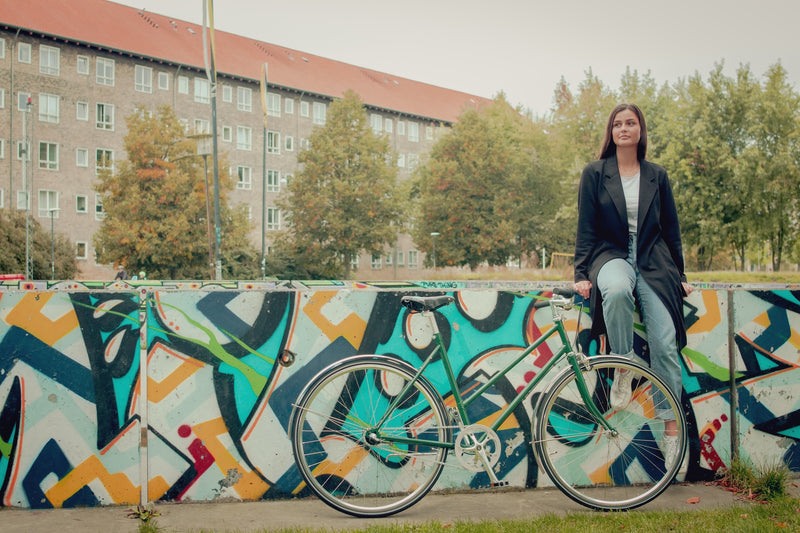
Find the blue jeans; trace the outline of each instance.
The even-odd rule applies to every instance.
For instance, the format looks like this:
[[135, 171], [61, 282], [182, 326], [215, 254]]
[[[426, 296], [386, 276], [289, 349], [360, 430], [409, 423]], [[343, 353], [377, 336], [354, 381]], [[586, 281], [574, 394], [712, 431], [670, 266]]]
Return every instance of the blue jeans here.
[[[597, 287], [602, 296], [603, 312], [609, 344], [612, 353], [634, 359], [633, 345], [634, 323], [634, 291], [639, 300], [650, 353], [650, 367], [667, 385], [675, 394], [679, 402], [682, 389], [682, 372], [677, 345], [675, 327], [671, 316], [658, 295], [647, 283], [639, 272], [636, 261], [636, 235], [629, 235], [629, 254], [627, 259], [613, 259], [601, 267], [597, 279]], [[663, 398], [656, 398], [658, 404]]]

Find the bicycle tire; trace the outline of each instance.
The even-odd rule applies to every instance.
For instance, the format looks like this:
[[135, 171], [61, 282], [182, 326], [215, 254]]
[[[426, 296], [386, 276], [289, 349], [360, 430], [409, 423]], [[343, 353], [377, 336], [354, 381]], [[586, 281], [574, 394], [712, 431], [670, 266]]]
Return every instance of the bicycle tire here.
[[[610, 356], [590, 357], [590, 367], [581, 371], [589, 392], [600, 413], [616, 429], [616, 435], [603, 428], [590, 414], [579, 393], [575, 373], [570, 367], [559, 374], [544, 393], [534, 422], [535, 448], [540, 465], [558, 488], [577, 503], [598, 510], [626, 510], [640, 506], [654, 499], [671, 484], [684, 460], [687, 438], [685, 417], [679, 402], [663, 381], [650, 370], [625, 358]], [[614, 373], [618, 368], [634, 372], [632, 399], [625, 407], [618, 410], [610, 406], [610, 393]], [[662, 452], [665, 420], [674, 418], [678, 429], [677, 449], [670, 459]], [[657, 406], [662, 412], [656, 416]]]
[[427, 380], [420, 376], [412, 388], [382, 426], [378, 435], [373, 437], [371, 431], [384, 415], [390, 403], [417, 371], [409, 365], [390, 356], [353, 356], [328, 367], [314, 378], [294, 407], [291, 425], [291, 439], [296, 464], [307, 486], [326, 504], [344, 513], [359, 517], [385, 517], [404, 510], [415, 504], [434, 486], [442, 471], [448, 448], [394, 443], [381, 439], [380, 435], [396, 435], [446, 443], [452, 442], [447, 412], [443, 400]]

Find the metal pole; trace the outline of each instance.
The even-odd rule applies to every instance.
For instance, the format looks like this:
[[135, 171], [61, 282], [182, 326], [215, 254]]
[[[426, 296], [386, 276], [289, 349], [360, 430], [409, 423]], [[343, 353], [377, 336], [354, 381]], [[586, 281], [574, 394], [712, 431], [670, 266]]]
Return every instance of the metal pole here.
[[50, 209], [51, 227], [51, 280], [55, 280], [55, 252], [54, 229], [54, 213], [59, 209]]
[[260, 91], [263, 116], [263, 140], [262, 163], [262, 204], [261, 223], [262, 227], [261, 236], [261, 265], [262, 279], [266, 279], [265, 250], [265, 242], [266, 220], [265, 212], [266, 208], [266, 164], [267, 142], [267, 118], [268, 114], [267, 91], [268, 63], [262, 64], [262, 70], [260, 82]]
[[25, 280], [31, 280], [33, 275], [32, 268], [30, 236], [30, 186], [28, 176], [28, 161], [30, 149], [30, 143], [27, 134], [27, 123], [32, 104], [30, 96], [28, 99], [26, 108], [22, 116], [22, 137], [23, 141], [22, 154], [22, 172], [25, 208], [25, 217], [26, 221], [25, 228], [26, 235], [25, 248]]
[[209, 279], [214, 279], [215, 275], [214, 250], [214, 242], [212, 236], [212, 228], [210, 206], [210, 194], [208, 178], [208, 171], [207, 158], [208, 154], [203, 154], [204, 168], [205, 195], [206, 209], [207, 233], [209, 260], [210, 275]]
[[440, 235], [440, 233], [438, 232], [431, 232], [430, 235], [432, 238], [432, 252], [433, 268], [435, 271], [436, 267], [436, 258], [435, 241], [435, 237]]

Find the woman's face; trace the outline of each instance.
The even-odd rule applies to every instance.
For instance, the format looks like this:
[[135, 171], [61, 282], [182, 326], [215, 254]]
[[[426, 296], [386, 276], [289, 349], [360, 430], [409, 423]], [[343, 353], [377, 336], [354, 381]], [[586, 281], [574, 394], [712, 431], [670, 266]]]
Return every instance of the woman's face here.
[[612, 128], [612, 139], [618, 148], [632, 146], [637, 148], [641, 134], [640, 124], [636, 115], [631, 109], [624, 109], [616, 114], [613, 121]]

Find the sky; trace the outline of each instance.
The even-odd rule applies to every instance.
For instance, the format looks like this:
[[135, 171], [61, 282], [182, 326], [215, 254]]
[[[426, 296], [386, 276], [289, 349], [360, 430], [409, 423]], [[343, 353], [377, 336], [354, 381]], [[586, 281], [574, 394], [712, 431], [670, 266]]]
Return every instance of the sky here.
[[[589, 70], [614, 91], [627, 67], [641, 75], [649, 74], [659, 86], [698, 74], [706, 79], [716, 63], [724, 63], [724, 72], [731, 77], [742, 64], [761, 80], [770, 66], [781, 63], [796, 91], [800, 89], [800, 40], [797, 35], [800, 18], [800, 0], [672, 0], [665, 2], [650, 0], [528, 0], [218, 0], [213, 3], [216, 29], [371, 69], [488, 98], [504, 92], [509, 102], [544, 117], [552, 107], [553, 93], [562, 76], [574, 93]], [[202, 0], [114, 0], [122, 4], [196, 23], [202, 23]]]

